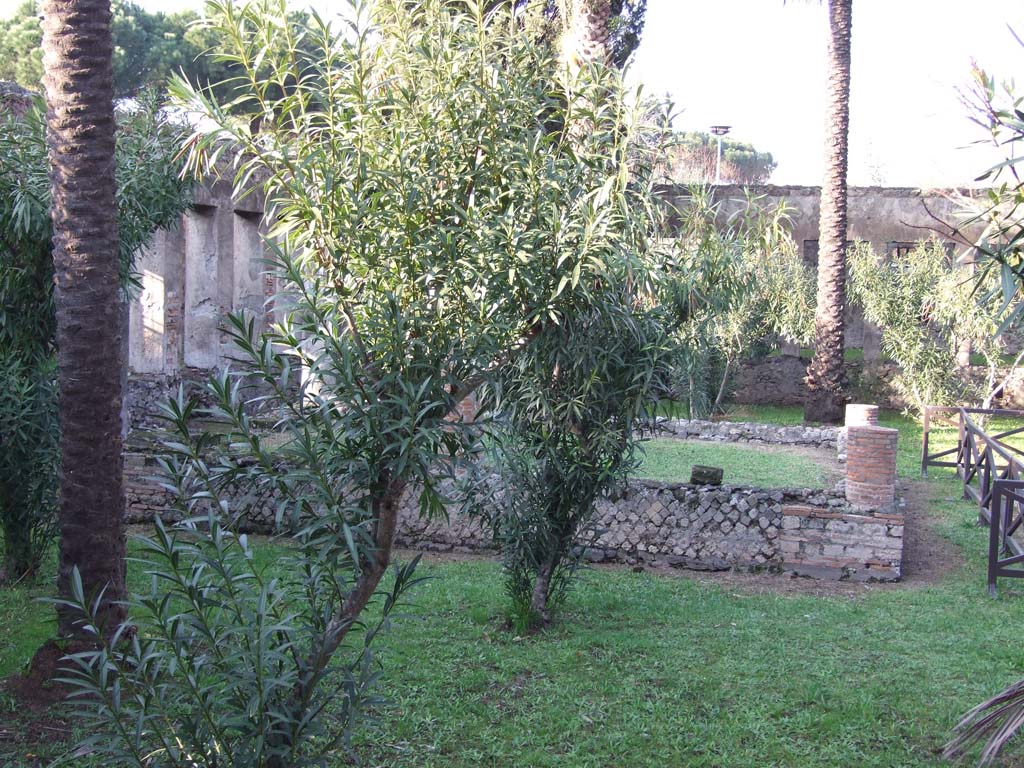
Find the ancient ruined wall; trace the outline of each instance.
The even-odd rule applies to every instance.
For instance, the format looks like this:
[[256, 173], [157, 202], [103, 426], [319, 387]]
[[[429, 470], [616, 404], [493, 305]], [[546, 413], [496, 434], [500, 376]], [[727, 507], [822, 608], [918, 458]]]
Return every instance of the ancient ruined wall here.
[[[859, 425], [855, 419], [849, 422], [851, 450], [847, 464], [847, 478], [832, 490], [791, 488], [767, 489], [736, 485], [715, 487], [634, 479], [619, 493], [598, 502], [592, 527], [596, 536], [580, 538], [588, 560], [659, 564], [700, 570], [767, 568], [815, 578], [889, 582], [901, 578], [904, 526], [901, 502], [896, 497], [896, 430]], [[831, 428], [784, 427], [757, 424], [679, 420], [663, 423], [666, 432], [680, 437], [757, 444], [806, 445], [835, 450], [838, 430]], [[428, 550], [467, 551], [492, 547], [488, 531], [478, 520], [451, 509], [446, 519], [422, 519], [411, 496], [404, 501], [397, 537], [402, 544]], [[498, 478], [491, 478], [493, 492], [486, 497], [499, 503], [503, 490]], [[849, 406], [849, 412], [866, 406]]]
[[265, 276], [265, 249], [262, 239], [263, 200], [256, 193], [240, 199], [233, 195], [229, 182], [220, 180], [202, 185], [196, 192], [194, 204], [173, 229], [158, 232], [150, 246], [137, 256], [136, 268], [143, 288], [131, 305], [129, 324], [129, 380], [127, 396], [130, 431], [153, 423], [156, 404], [178, 388], [178, 384], [200, 381], [212, 371], [225, 367], [231, 354], [230, 341], [222, 329], [229, 313], [244, 311], [256, 319], [258, 328], [265, 325], [273, 312], [268, 303], [276, 289], [274, 282]]
[[[956, 198], [978, 193], [965, 189], [922, 189], [899, 187], [850, 187], [848, 193], [848, 239], [869, 241], [878, 253], [885, 253], [890, 243], [917, 241], [934, 233], [943, 240], [947, 239], [942, 222], [953, 225], [961, 223]], [[725, 214], [739, 210], [746, 199], [746, 189], [769, 204], [785, 201], [791, 209], [790, 217], [793, 237], [802, 249], [805, 243], [818, 240], [818, 222], [820, 211], [820, 188], [813, 186], [789, 186], [761, 185], [748, 188], [735, 185], [714, 186], [715, 199], [722, 200]], [[677, 199], [685, 200], [686, 190], [678, 190]]]
[[[152, 246], [141, 255], [138, 264], [143, 286], [142, 295], [132, 304], [129, 364], [133, 380], [150, 382], [194, 378], [197, 374], [221, 367], [229, 352], [221, 326], [228, 312], [244, 309], [260, 317], [266, 317], [265, 301], [274, 293], [274, 286], [265, 279], [261, 262], [266, 253], [260, 239], [263, 199], [256, 193], [239, 200], [226, 180], [215, 180], [200, 186], [193, 209], [183, 216], [179, 227], [158, 233]], [[910, 188], [854, 187], [849, 192], [849, 239], [869, 241], [879, 253], [886, 253], [890, 244], [912, 242], [929, 235], [938, 225], [935, 219], [956, 222], [955, 190], [919, 190]], [[748, 188], [771, 204], [784, 199], [792, 209], [791, 218], [794, 238], [800, 246], [816, 242], [820, 195], [818, 187], [766, 185]], [[864, 347], [866, 355], [877, 354], [878, 334], [865, 326], [857, 311], [850, 310], [847, 338], [848, 347]], [[739, 209], [745, 199], [745, 187], [724, 185], [714, 188], [727, 216]], [[667, 197], [683, 204], [687, 195], [685, 186], [666, 190]], [[807, 259], [814, 261], [814, 247], [808, 246]]]
[[[783, 524], [783, 506], [794, 504], [816, 505], [843, 504], [841, 494], [819, 490], [797, 489], [761, 489], [737, 485], [712, 487], [634, 479], [622, 492], [598, 502], [593, 527], [600, 535], [595, 538], [583, 537], [580, 543], [586, 545], [588, 558], [596, 561], [649, 562], [701, 570], [767, 566], [781, 562], [780, 536]], [[425, 549], [466, 551], [493, 547], [490, 534], [477, 520], [452, 512], [447, 520], [422, 520], [414, 503], [403, 506], [398, 535], [401, 543]]]
[[[904, 515], [890, 506], [878, 509], [852, 508], [840, 489], [766, 489], [735, 485], [712, 487], [634, 479], [622, 492], [598, 502], [592, 528], [598, 535], [585, 535], [578, 541], [587, 559], [596, 562], [644, 563], [701, 570], [766, 568], [826, 579], [895, 580], [901, 576]], [[456, 552], [494, 551], [492, 533], [480, 519], [449, 508], [447, 518], [422, 518], [415, 488], [403, 498], [396, 537], [398, 545], [429, 551]], [[168, 520], [167, 494], [148, 478], [157, 468], [153, 459], [137, 454], [126, 464], [129, 522], [149, 522], [158, 513]], [[245, 499], [242, 493], [228, 499], [229, 515], [247, 511], [238, 521], [243, 530], [273, 533], [276, 499], [271, 496]], [[489, 500], [498, 501], [504, 492], [499, 480], [494, 476]]]
[[[848, 193], [848, 241], [868, 241], [879, 255], [889, 254], [893, 248], [935, 235], [945, 242], [950, 240], [943, 223], [955, 226], [963, 223], [956, 198], [980, 193], [964, 189], [941, 189], [927, 190], [898, 187], [850, 187]], [[714, 197], [722, 203], [723, 219], [742, 209], [748, 193], [762, 198], [762, 205], [774, 205], [784, 200], [790, 208], [792, 235], [807, 262], [815, 266], [817, 258], [818, 225], [820, 209], [820, 188], [812, 186], [791, 186], [761, 185], [750, 187], [735, 185], [713, 186]], [[859, 308], [848, 305], [846, 316], [846, 344], [848, 348], [863, 349], [867, 360], [875, 360], [879, 356], [880, 336], [877, 328], [865, 322]], [[689, 192], [682, 186], [669, 191], [669, 196], [679, 204], [684, 204]], [[975, 232], [969, 228], [964, 233], [969, 239]]]
[[[892, 503], [891, 494], [882, 505], [852, 505], [844, 483], [831, 490], [798, 488], [768, 489], [738, 485], [712, 486], [633, 480], [620, 492], [598, 502], [592, 529], [597, 535], [584, 535], [579, 542], [589, 560], [632, 564], [644, 563], [703, 570], [765, 568], [825, 579], [892, 580], [900, 578], [904, 520], [898, 504]], [[493, 550], [494, 543], [490, 531], [478, 516], [468, 516], [452, 505], [446, 517], [422, 518], [416, 488], [410, 488], [402, 500], [397, 535], [397, 544], [424, 550], [465, 552]], [[666, 424], [668, 434], [717, 441], [814, 446], [834, 451], [838, 430], [834, 428], [778, 427], [756, 424], [677, 421]], [[129, 457], [126, 468], [129, 521], [146, 523], [158, 514], [168, 516], [168, 495], [151, 477], [157, 468], [151, 455], [141, 452]], [[225, 495], [228, 511], [245, 530], [267, 533], [275, 530], [274, 516], [279, 500], [274, 494], [249, 487], [235, 489]], [[500, 504], [505, 489], [498, 476], [487, 477], [481, 504]], [[888, 480], [895, 463], [894, 452], [881, 471]], [[860, 466], [860, 481], [873, 479], [862, 475], [873, 466]]]
[[684, 439], [697, 439], [716, 442], [802, 446], [832, 450], [836, 448], [840, 429], [836, 427], [796, 425], [781, 425], [751, 422], [716, 421], [693, 419], [664, 419], [658, 421], [658, 432]]

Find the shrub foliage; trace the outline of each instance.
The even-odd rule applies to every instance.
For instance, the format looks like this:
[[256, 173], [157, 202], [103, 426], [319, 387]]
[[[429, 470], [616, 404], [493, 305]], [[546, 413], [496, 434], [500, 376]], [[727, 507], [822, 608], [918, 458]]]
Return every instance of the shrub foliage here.
[[[203, 117], [189, 142], [188, 163], [198, 173], [231, 164], [240, 195], [259, 187], [266, 194], [272, 269], [281, 285], [271, 329], [261, 334], [252, 318], [233, 317], [227, 330], [237, 344], [238, 372], [216, 376], [206, 385], [207, 410], [184, 394], [167, 407], [175, 433], [162, 466], [184, 515], [200, 520], [189, 533], [203, 543], [187, 557], [204, 565], [188, 571], [187, 588], [211, 597], [235, 588], [227, 563], [247, 568], [236, 544], [220, 546], [218, 532], [246, 513], [252, 489], [275, 498], [278, 523], [296, 532], [295, 584], [266, 592], [253, 586], [217, 621], [226, 629], [266, 614], [266, 646], [276, 664], [270, 710], [235, 693], [203, 705], [187, 665], [172, 663], [151, 686], [131, 657], [81, 656], [78, 679], [85, 681], [86, 705], [110, 752], [132, 765], [140, 754], [178, 755], [182, 765], [220, 765], [219, 750], [233, 750], [243, 765], [285, 766], [324, 758], [324, 702], [343, 717], [333, 731], [343, 739], [369, 696], [366, 611], [386, 575], [403, 497], [418, 498], [422, 515], [444, 514], [444, 480], [454, 477], [476, 449], [478, 426], [458, 420], [459, 403], [485, 381], [529, 355], [533, 345], [616, 285], [629, 252], [615, 245], [632, 213], [624, 193], [629, 181], [621, 130], [617, 75], [602, 69], [576, 80], [557, 78], [549, 49], [534, 42], [543, 9], [484, 8], [464, 0], [354, 2], [340, 32], [316, 16], [306, 30], [287, 23], [283, 0], [249, 3], [214, 2], [207, 21], [228, 45], [216, 55], [241, 73], [241, 97], [224, 105], [180, 80], [172, 87], [181, 105]], [[224, 665], [196, 669], [200, 686], [230, 679], [229, 667], [251, 664], [241, 647], [258, 636], [238, 626], [224, 642]], [[178, 625], [195, 651], [213, 654], [194, 600]], [[129, 711], [108, 706], [116, 684], [154, 691]], [[187, 749], [161, 739], [177, 726], [197, 736]], [[200, 412], [224, 423], [216, 435], [193, 422]], [[146, 718], [156, 710], [173, 714], [163, 732]], [[177, 556], [149, 548], [165, 574]], [[149, 632], [157, 606], [144, 610], [139, 634]], [[326, 682], [340, 671], [347, 685], [332, 689]], [[399, 586], [411, 584], [412, 567], [399, 571]], [[113, 662], [121, 675], [101, 674]], [[213, 723], [194, 725], [207, 711]]]
[[728, 392], [728, 380], [741, 359], [767, 341], [780, 338], [796, 342], [808, 342], [813, 330], [814, 288], [813, 273], [803, 264], [789, 230], [785, 205], [769, 207], [756, 197], [749, 197], [739, 214], [727, 218], [721, 203], [714, 200], [711, 188], [695, 186], [680, 211], [678, 232], [670, 238], [662, 302], [678, 351], [672, 394], [687, 399], [691, 418], [705, 418], [720, 409]]

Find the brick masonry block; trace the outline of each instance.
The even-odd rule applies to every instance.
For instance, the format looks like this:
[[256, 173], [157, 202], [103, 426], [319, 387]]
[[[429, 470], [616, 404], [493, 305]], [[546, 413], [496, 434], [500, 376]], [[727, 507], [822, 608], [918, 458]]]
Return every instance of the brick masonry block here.
[[895, 498], [896, 468], [896, 453], [899, 433], [894, 429], [870, 425], [848, 426], [847, 435], [847, 469], [846, 498], [854, 507], [873, 508], [887, 507], [892, 504]]

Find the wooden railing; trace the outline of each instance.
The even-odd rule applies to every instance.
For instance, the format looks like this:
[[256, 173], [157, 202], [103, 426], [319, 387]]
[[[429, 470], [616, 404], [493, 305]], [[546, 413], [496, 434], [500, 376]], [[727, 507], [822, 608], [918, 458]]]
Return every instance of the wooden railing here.
[[[988, 589], [994, 596], [998, 577], [1024, 578], [1024, 450], [1007, 443], [1007, 438], [1024, 433], [1024, 424], [990, 435], [978, 422], [987, 417], [1006, 417], [1024, 420], [1024, 411], [1003, 409], [927, 407], [924, 412], [921, 477], [926, 477], [928, 467], [954, 468], [961, 481], [965, 499], [973, 500], [979, 506], [979, 522], [990, 527], [988, 574]], [[935, 426], [957, 427], [957, 446], [932, 451], [932, 431]]]

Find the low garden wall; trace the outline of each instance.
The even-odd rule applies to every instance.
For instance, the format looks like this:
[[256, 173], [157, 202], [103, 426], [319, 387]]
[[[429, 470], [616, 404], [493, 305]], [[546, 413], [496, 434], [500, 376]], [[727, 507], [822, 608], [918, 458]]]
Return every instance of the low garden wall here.
[[[660, 565], [699, 570], [766, 569], [825, 579], [892, 581], [900, 578], [904, 526], [902, 513], [891, 509], [869, 510], [850, 508], [841, 488], [830, 491], [806, 489], [762, 489], [743, 486], [694, 486], [689, 484], [636, 480], [615, 496], [598, 502], [591, 535], [579, 541], [589, 561]], [[478, 519], [452, 513], [448, 519], [420, 519], [417, 506], [411, 498], [403, 507], [398, 532], [399, 544], [426, 550], [467, 552], [491, 549], [491, 535]]]
[[[589, 560], [660, 565], [702, 570], [769, 569], [818, 578], [885, 581], [900, 579], [904, 523], [898, 499], [894, 499], [896, 431], [874, 426], [851, 426], [852, 461], [847, 471], [852, 487], [842, 480], [835, 489], [767, 489], [744, 486], [710, 486], [634, 480], [617, 493], [598, 502], [591, 533], [579, 542]], [[399, 545], [427, 550], [465, 552], [491, 550], [492, 536], [480, 519], [450, 509], [448, 518], [421, 519], [414, 489], [404, 498], [397, 535]], [[661, 426], [679, 437], [753, 443], [812, 446], [833, 450], [838, 429], [718, 422], [666, 421]], [[168, 495], [152, 478], [157, 469], [151, 446], [138, 442], [130, 445], [126, 457], [125, 481], [129, 522], [146, 522], [167, 511]], [[242, 526], [254, 532], [272, 532], [275, 500], [254, 494], [251, 489], [239, 489], [230, 500], [230, 513], [247, 510]], [[500, 500], [502, 489], [496, 476], [489, 480], [484, 499]]]
[[[635, 480], [619, 493], [598, 503], [591, 535], [580, 540], [589, 561], [660, 565], [700, 570], [770, 569], [819, 578], [865, 580], [894, 580], [899, 578], [903, 533], [903, 514], [889, 510], [855, 510], [847, 504], [842, 490], [763, 489], [740, 486], [694, 486], [690, 484]], [[398, 545], [433, 551], [475, 552], [493, 550], [492, 536], [480, 519], [451, 511], [448, 519], [421, 519], [415, 493], [409, 493], [403, 503], [397, 536]], [[167, 511], [167, 493], [148, 477], [156, 470], [152, 460], [135, 453], [126, 462], [129, 522], [146, 522]], [[266, 533], [273, 529], [274, 500], [259, 498], [235, 498], [239, 509], [243, 503], [251, 510], [242, 523], [247, 530]]]
[[733, 422], [704, 420], [662, 419], [657, 422], [657, 431], [666, 434], [684, 439], [696, 439], [719, 442], [733, 442], [803, 446], [832, 450], [836, 449], [839, 428], [796, 425], [782, 425], [746, 422]]

